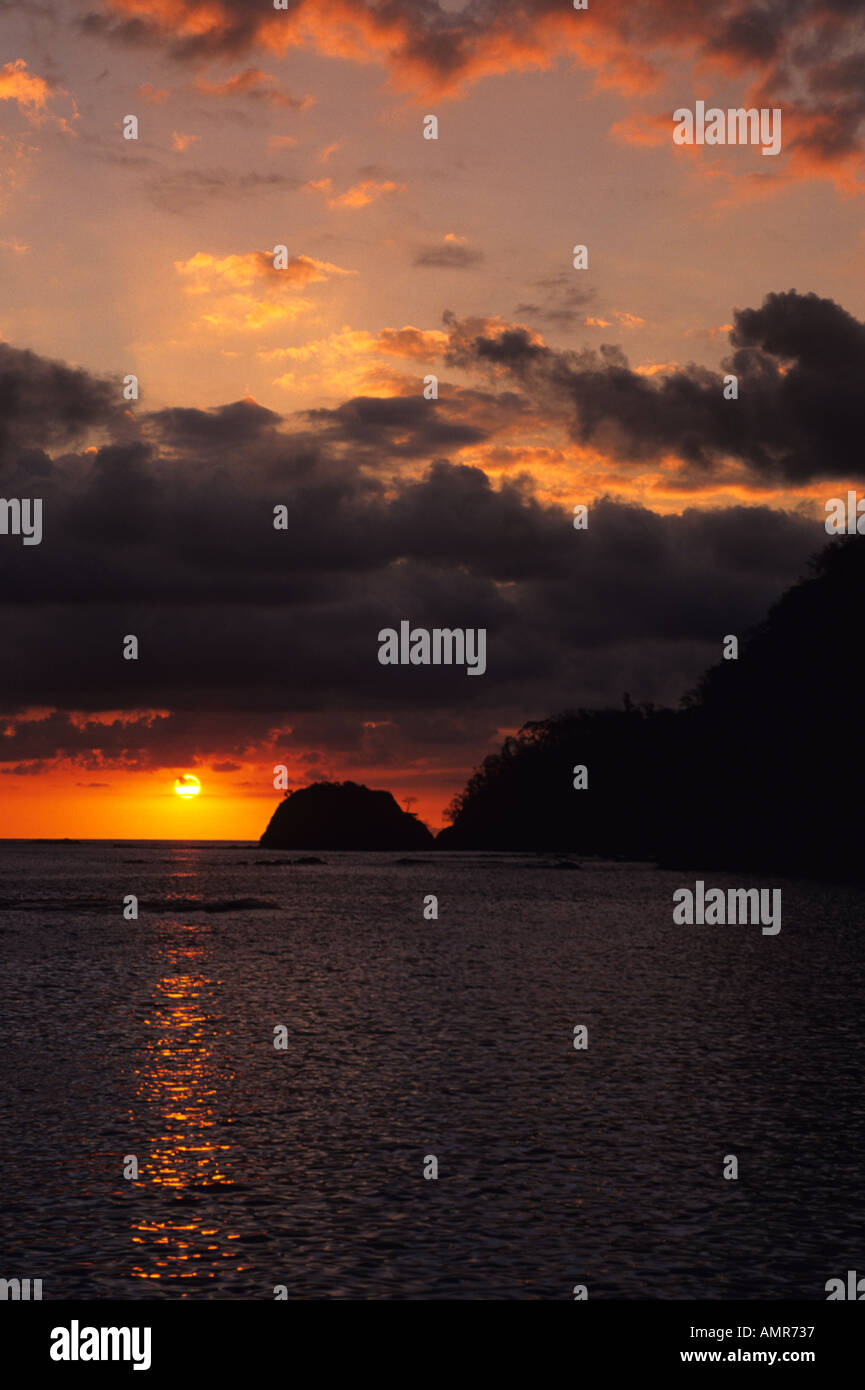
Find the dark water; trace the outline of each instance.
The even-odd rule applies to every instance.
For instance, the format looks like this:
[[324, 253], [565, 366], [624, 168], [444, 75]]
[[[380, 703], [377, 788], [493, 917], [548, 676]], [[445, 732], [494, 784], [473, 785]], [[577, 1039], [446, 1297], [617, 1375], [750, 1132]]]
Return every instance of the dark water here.
[[[577, 1282], [594, 1298], [825, 1298], [825, 1280], [865, 1267], [862, 994], [865, 941], [861, 891], [802, 881], [752, 881], [784, 890], [782, 932], [771, 938], [755, 926], [673, 926], [672, 892], [702, 876], [714, 886], [748, 886], [749, 879], [606, 864], [569, 872], [525, 856], [426, 855], [401, 865], [397, 855], [321, 855], [325, 865], [300, 865], [256, 846], [219, 844], [27, 845], [0, 845], [0, 993], [4, 1078], [0, 1116], [0, 1276], [42, 1278], [44, 1298], [270, 1298], [281, 1283], [291, 1298], [570, 1298]], [[143, 901], [139, 921], [122, 920], [122, 897], [133, 892]], [[423, 896], [439, 895], [439, 921], [423, 920]], [[589, 1050], [573, 1050], [574, 1024], [589, 1026]], [[137, 1155], [140, 1180], [123, 1180], [124, 1155]], [[739, 1180], [723, 1180], [726, 1154], [738, 1156]], [[288, 1027], [288, 1050], [273, 1049], [274, 1025]], [[438, 1157], [438, 1181], [423, 1179], [424, 1156]]]

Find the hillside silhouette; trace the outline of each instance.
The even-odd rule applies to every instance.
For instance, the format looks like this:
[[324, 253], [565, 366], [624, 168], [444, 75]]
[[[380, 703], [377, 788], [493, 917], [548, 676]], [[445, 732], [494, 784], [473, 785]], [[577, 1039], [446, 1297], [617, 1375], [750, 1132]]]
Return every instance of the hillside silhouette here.
[[[741, 639], [738, 660], [720, 660], [674, 711], [626, 702], [622, 710], [570, 711], [525, 726], [482, 764], [450, 806], [451, 823], [435, 842], [442, 849], [536, 850], [654, 859], [671, 866], [738, 867], [861, 879], [863, 826], [857, 745], [865, 687], [860, 649], [865, 580], [865, 538], [851, 537], [834, 541], [810, 562], [808, 574], [781, 597], [762, 624]], [[588, 789], [574, 790], [572, 769], [580, 763], [588, 768]]]
[[276, 809], [259, 843], [268, 848], [299, 850], [421, 850], [434, 848], [434, 840], [428, 829], [412, 814], [401, 809], [389, 792], [372, 790], [364, 786], [348, 781], [343, 783], [319, 782], [288, 794]]

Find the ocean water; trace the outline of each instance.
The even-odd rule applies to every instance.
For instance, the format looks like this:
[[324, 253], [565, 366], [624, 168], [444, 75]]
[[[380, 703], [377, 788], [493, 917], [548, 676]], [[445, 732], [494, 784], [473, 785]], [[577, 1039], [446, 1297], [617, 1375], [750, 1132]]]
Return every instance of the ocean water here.
[[[291, 1297], [569, 1299], [576, 1283], [603, 1299], [825, 1299], [825, 1280], [865, 1267], [862, 892], [854, 887], [594, 862], [572, 870], [534, 856], [320, 854], [320, 865], [244, 843], [0, 843], [0, 1014], [2, 1033], [0, 1277], [42, 1278], [44, 1298], [271, 1298], [277, 1284]], [[673, 926], [671, 893], [700, 877], [712, 885], [781, 887], [783, 928], [772, 938], [755, 926]], [[140, 897], [139, 920], [123, 920], [124, 895]], [[439, 920], [423, 920], [424, 895], [438, 895]], [[137, 1156], [139, 1180], [123, 1179], [125, 1155]], [[588, 1050], [573, 1049], [576, 1024], [588, 1026]], [[738, 1180], [723, 1179], [725, 1155], [738, 1157]], [[274, 1050], [274, 1026], [287, 1027], [288, 1050]], [[426, 1156], [437, 1156], [438, 1180], [423, 1178]]]

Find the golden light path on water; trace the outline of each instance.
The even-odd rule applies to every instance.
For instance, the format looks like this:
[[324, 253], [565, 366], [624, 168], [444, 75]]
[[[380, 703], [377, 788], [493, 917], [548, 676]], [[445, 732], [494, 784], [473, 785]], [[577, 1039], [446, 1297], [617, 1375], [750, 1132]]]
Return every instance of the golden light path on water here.
[[[158, 967], [163, 973], [153, 983], [151, 1005], [145, 1021], [150, 1032], [135, 1070], [136, 1086], [131, 1130], [140, 1134], [138, 1188], [145, 1187], [146, 1199], [131, 1226], [131, 1240], [136, 1249], [130, 1271], [132, 1277], [149, 1280], [212, 1280], [226, 1269], [225, 1261], [238, 1261], [227, 1269], [240, 1273], [246, 1268], [232, 1244], [241, 1233], [221, 1228], [213, 1214], [220, 1194], [215, 1189], [230, 1190], [234, 1182], [225, 1171], [225, 1159], [232, 1146], [220, 1141], [235, 1077], [233, 1071], [216, 1062], [213, 1045], [225, 1032], [218, 1001], [221, 982], [207, 974], [212, 926], [165, 918], [153, 924], [160, 936]], [[198, 877], [180, 873], [171, 877]], [[145, 1124], [152, 1132], [141, 1133]]]

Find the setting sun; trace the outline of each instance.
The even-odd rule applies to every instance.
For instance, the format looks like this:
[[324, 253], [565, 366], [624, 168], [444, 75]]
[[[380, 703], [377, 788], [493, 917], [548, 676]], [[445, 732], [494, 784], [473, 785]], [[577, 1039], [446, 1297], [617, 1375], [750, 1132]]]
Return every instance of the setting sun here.
[[184, 774], [175, 781], [174, 788], [176, 794], [181, 797], [186, 798], [191, 798], [199, 795], [201, 788], [198, 778], [191, 774]]

